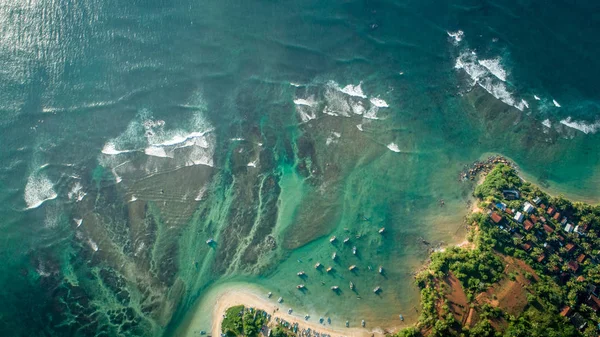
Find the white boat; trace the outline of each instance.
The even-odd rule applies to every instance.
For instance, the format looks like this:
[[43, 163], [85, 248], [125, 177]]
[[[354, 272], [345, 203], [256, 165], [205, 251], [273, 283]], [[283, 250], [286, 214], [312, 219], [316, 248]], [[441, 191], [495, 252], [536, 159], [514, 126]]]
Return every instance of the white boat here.
[[399, 317], [401, 321], [404, 321], [404, 318], [402, 314], [400, 314]]
[[383, 274], [383, 267], [381, 266], [379, 266], [379, 273], [382, 274]]
[[344, 244], [349, 242], [350, 238], [348, 237], [344, 239], [343, 242]]
[[304, 271], [301, 271], [297, 273], [297, 276], [301, 276], [300, 277], [305, 275]]
[[353, 290], [354, 290], [355, 286], [352, 281], [351, 283], [350, 281], [349, 286], [350, 284], [350, 289]]
[[379, 286], [377, 287], [372, 291], [377, 294], [378, 293], [382, 290], [381, 289]]
[[214, 243], [214, 240], [211, 238], [207, 240], [206, 243], [206, 244], [210, 245]]
[[268, 298], [271, 298], [272, 294], [272, 292], [268, 292], [267, 296], [268, 294]]
[[292, 308], [289, 308], [288, 310], [288, 314], [291, 314], [293, 312]]
[[330, 267], [327, 268], [326, 271], [327, 272], [329, 273], [330, 272], [334, 269], [330, 266]]
[[332, 242], [336, 241], [336, 236], [332, 236], [329, 241], [331, 242], [329, 243], [334, 243]]
[[365, 327], [366, 324], [364, 319], [363, 321], [362, 319], [361, 323], [362, 327]]
[[352, 265], [348, 268], [350, 272], [351, 271], [352, 271], [356, 269], [356, 265]]
[[356, 255], [357, 249], [355, 245], [352, 249], [353, 256], [354, 255]]
[[315, 269], [319, 269], [322, 265], [318, 262], [315, 264]]
[[345, 327], [349, 327], [349, 321], [346, 321], [345, 325], [347, 326]]
[[283, 300], [282, 296], [281, 298], [280, 296], [277, 301], [279, 303], [281, 303]]
[[332, 255], [332, 260], [335, 260], [337, 258], [337, 254], [335, 251]]
[[305, 288], [305, 285], [303, 284], [299, 284], [301, 285], [297, 285], [297, 289], [300, 289], [301, 290]]
[[380, 228], [378, 232], [380, 233], [378, 234], [383, 234], [385, 232], [385, 228], [383, 227], [381, 228]]
[[339, 290], [339, 287], [337, 286], [333, 286], [332, 285], [331, 290], [335, 291]]

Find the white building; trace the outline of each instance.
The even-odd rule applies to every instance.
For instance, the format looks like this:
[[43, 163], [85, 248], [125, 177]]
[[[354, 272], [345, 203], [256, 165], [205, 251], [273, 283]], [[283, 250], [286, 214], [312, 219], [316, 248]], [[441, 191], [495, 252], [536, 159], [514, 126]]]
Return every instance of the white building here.
[[523, 209], [524, 213], [529, 213], [533, 212], [534, 208], [529, 202], [525, 202], [525, 205], [524, 203]]
[[533, 199], [533, 202], [537, 205], [539, 205], [541, 201], [542, 200], [538, 197], [537, 197]]
[[521, 212], [517, 212], [514, 217], [514, 220], [520, 223], [522, 222], [524, 217], [522, 213]]
[[572, 224], [567, 224], [564, 229], [565, 231], [565, 232], [569, 233], [573, 231], [573, 227]]

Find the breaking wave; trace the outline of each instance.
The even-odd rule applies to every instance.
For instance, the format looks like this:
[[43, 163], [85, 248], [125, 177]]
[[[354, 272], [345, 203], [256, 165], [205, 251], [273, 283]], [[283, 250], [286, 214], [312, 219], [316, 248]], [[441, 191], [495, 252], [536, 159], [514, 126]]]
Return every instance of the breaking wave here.
[[593, 123], [587, 123], [583, 121], [576, 121], [571, 118], [572, 117], [567, 117], [567, 118], [560, 121], [560, 123], [566, 126], [580, 131], [586, 134], [593, 134], [597, 132], [600, 128], [600, 120], [597, 121]]
[[505, 82], [507, 73], [500, 65], [500, 59], [484, 60], [479, 60], [475, 51], [467, 50], [460, 54], [455, 63], [455, 69], [461, 69], [465, 71], [473, 81], [472, 85], [478, 85], [499, 100], [522, 111], [529, 106], [528, 102], [523, 99], [515, 98], [513, 93], [510, 92]]
[[29, 176], [25, 188], [24, 195], [24, 199], [27, 205], [27, 209], [31, 209], [36, 208], [43, 204], [46, 201], [54, 199], [57, 197], [53, 184], [50, 180], [45, 174], [39, 173], [35, 173]]
[[379, 119], [378, 113], [381, 109], [389, 107], [388, 103], [380, 97], [370, 96], [365, 93], [362, 88], [362, 82], [356, 85], [350, 84], [343, 87], [334, 81], [328, 81], [324, 86], [320, 87], [316, 93], [306, 93], [306, 89], [299, 90], [297, 95], [293, 101], [296, 107], [296, 111], [300, 119], [303, 123], [318, 118], [320, 113], [336, 117], [342, 117], [361, 116], [367, 119]]

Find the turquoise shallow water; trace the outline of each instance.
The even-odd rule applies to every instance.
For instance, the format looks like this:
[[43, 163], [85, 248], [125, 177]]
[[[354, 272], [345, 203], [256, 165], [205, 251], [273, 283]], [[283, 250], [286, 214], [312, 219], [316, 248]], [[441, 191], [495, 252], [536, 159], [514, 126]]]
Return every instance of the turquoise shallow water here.
[[[598, 31], [597, 4], [550, 4], [533, 1], [486, 2], [472, 1], [285, 1], [143, 1], [83, 1], [0, 1], [0, 112], [0, 230], [0, 285], [0, 331], [1, 335], [110, 336], [170, 336], [193, 314], [199, 300], [214, 286], [240, 280], [281, 294], [291, 306], [340, 320], [366, 318], [372, 326], [386, 327], [401, 312], [409, 321], [417, 318], [418, 294], [411, 275], [424, 261], [431, 246], [462, 241], [462, 220], [468, 211], [472, 183], [457, 180], [463, 166], [490, 153], [504, 154], [518, 163], [524, 177], [551, 191], [594, 203], [599, 200], [599, 95], [594, 86], [600, 72], [594, 35]], [[331, 275], [313, 270], [316, 262], [336, 268]], [[328, 243], [331, 236], [351, 239], [350, 245]], [[300, 281], [296, 272], [305, 269], [308, 279]], [[301, 281], [308, 289], [303, 294], [295, 288]], [[337, 296], [329, 288], [335, 284], [343, 290]], [[356, 294], [348, 289], [349, 280], [357, 284]], [[370, 291], [378, 285], [383, 289], [378, 297]], [[381, 264], [386, 275], [376, 273]]]

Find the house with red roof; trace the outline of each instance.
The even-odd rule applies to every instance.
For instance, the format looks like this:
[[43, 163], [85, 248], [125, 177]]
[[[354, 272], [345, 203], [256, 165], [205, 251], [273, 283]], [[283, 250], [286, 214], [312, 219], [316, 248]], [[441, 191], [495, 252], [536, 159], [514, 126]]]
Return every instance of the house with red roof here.
[[549, 234], [550, 234], [554, 232], [554, 229], [549, 226], [545, 224], [544, 223], [543, 227], [545, 231]]
[[525, 220], [524, 223], [524, 229], [528, 231], [530, 231], [534, 226], [534, 224], [529, 220]]
[[490, 217], [496, 224], [500, 224], [498, 223], [502, 222], [503, 218], [502, 216], [495, 212], [492, 212]]
[[574, 272], [578, 272], [577, 271], [579, 268], [579, 264], [575, 261], [569, 261], [567, 265], [569, 269], [570, 269]]

